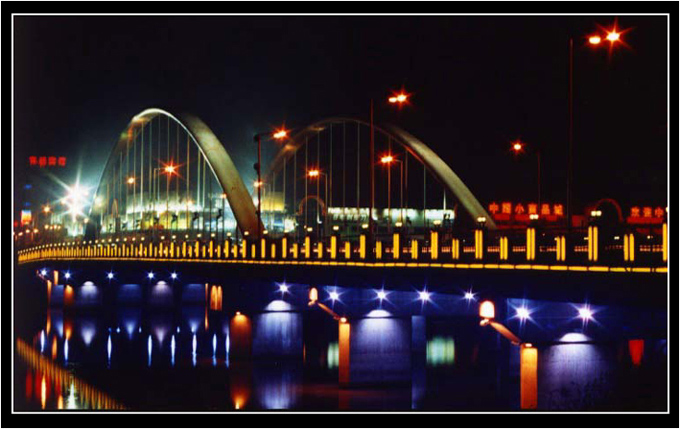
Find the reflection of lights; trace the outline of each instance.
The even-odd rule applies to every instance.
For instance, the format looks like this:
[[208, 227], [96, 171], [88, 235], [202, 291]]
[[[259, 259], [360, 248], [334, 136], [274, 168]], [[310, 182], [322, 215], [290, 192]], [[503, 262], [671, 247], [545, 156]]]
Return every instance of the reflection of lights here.
[[194, 334], [192, 340], [192, 365], [195, 366], [196, 366], [197, 351], [197, 339], [196, 334]]
[[68, 343], [68, 339], [65, 339], [64, 342], [64, 360], [65, 362], [68, 361], [69, 348]]
[[44, 330], [41, 330], [40, 337], [40, 351], [42, 354], [44, 350], [45, 338], [45, 334]]
[[76, 391], [75, 384], [72, 382], [70, 385], [69, 391], [69, 395], [67, 399], [67, 406], [66, 404], [67, 409], [77, 409], [76, 395]]
[[429, 366], [433, 366], [450, 365], [454, 364], [455, 358], [455, 346], [454, 339], [450, 337], [434, 337], [431, 341], [427, 341], [426, 354], [426, 361]]
[[171, 345], [170, 343], [171, 349], [171, 363], [174, 367], [175, 363], [175, 352], [176, 346], [175, 337], [176, 336], [172, 335], [171, 340]]
[[339, 346], [338, 342], [334, 342], [329, 344], [327, 350], [327, 365], [329, 369], [337, 368], [339, 364]]
[[215, 356], [216, 352], [217, 343], [217, 339], [216, 334], [214, 334], [212, 339], [213, 351], [213, 356]]
[[107, 354], [108, 362], [110, 363], [112, 351], [112, 344], [111, 335], [109, 334], [107, 342]]
[[148, 335], [147, 342], [148, 361], [148, 366], [152, 365], [151, 364], [152, 354], [152, 339], [151, 335]]
[[41, 382], [41, 405], [42, 409], [45, 409], [47, 388], [45, 375], [43, 375]]

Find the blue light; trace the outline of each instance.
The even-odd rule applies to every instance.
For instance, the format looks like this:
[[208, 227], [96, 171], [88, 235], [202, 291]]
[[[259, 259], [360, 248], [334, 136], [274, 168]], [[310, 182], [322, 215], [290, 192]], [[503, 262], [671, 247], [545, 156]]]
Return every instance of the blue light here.
[[464, 294], [465, 299], [469, 301], [469, 300], [473, 300], [475, 295], [470, 289], [469, 291], [465, 292], [465, 296]]
[[527, 319], [530, 318], [530, 311], [525, 307], [520, 307], [516, 309], [516, 316], [522, 321]]
[[335, 291], [333, 291], [329, 293], [330, 298], [334, 301], [339, 299], [339, 294]]
[[172, 272], [174, 273], [171, 273], [171, 279], [175, 280], [178, 277], [176, 272]]
[[419, 293], [419, 299], [425, 302], [430, 300], [430, 293], [425, 290], [420, 292]]
[[70, 279], [71, 277], [71, 276], [70, 272], [66, 271], [64, 275], [65, 279]]
[[377, 296], [381, 301], [385, 299], [387, 297], [387, 293], [383, 290], [379, 290], [381, 291], [377, 291]]
[[114, 278], [114, 276], [113, 272], [109, 272], [108, 274], [107, 272], [107, 278], [110, 280]]
[[42, 276], [46, 276], [47, 275], [47, 271], [46, 269], [42, 269], [40, 272]]
[[154, 277], [154, 276], [153, 272], [149, 272], [147, 275], [148, 280], [149, 279], [153, 279]]
[[285, 283], [283, 283], [279, 285], [279, 290], [281, 293], [285, 293], [288, 292], [289, 288], [288, 287]]
[[587, 321], [592, 320], [593, 316], [593, 312], [588, 306], [584, 306], [586, 307], [583, 307], [578, 310], [579, 316], [579, 317], [585, 321]]

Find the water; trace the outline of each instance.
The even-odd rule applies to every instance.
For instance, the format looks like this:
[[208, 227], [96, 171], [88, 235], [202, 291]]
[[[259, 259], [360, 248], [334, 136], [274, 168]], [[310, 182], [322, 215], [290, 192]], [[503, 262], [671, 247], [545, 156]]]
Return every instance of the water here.
[[[383, 316], [392, 314], [381, 308], [364, 318], [352, 320], [352, 386], [341, 386], [338, 381], [341, 362], [337, 322], [318, 309], [301, 311], [291, 296], [276, 296], [258, 312], [237, 313], [225, 301], [224, 310], [211, 311], [211, 297], [200, 299], [202, 288], [182, 294], [166, 284], [152, 286], [148, 299], [138, 306], [122, 298], [134, 296], [130, 286], [117, 287], [117, 300], [104, 285], [87, 284], [74, 294], [89, 305], [48, 305], [43, 283], [25, 274], [21, 291], [16, 288], [14, 400], [15, 410], [96, 409], [158, 410], [466, 410], [520, 410], [521, 397], [520, 350], [488, 327], [481, 327], [476, 312], [416, 318]], [[627, 338], [616, 335], [609, 341], [594, 340], [585, 334], [569, 333], [559, 343], [538, 341], [537, 400], [539, 410], [664, 410], [666, 405], [666, 347], [664, 338]], [[551, 324], [541, 321], [530, 327], [509, 327], [520, 333], [533, 328], [545, 332]]]

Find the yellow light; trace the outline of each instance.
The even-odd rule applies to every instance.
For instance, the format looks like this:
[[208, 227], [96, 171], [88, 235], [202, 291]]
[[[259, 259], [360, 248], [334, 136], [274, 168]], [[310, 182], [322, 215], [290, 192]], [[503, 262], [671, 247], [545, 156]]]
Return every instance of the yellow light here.
[[258, 188], [262, 186], [263, 182], [259, 181], [255, 181], [253, 185], [256, 188]]
[[493, 319], [495, 316], [495, 306], [493, 302], [486, 300], [488, 301], [484, 301], [480, 304], [480, 308], [479, 312], [480, 316], [481, 317], [485, 319]]
[[399, 94], [396, 98], [397, 98], [397, 102], [399, 102], [401, 103], [406, 101], [408, 96], [402, 93], [403, 94]]
[[390, 103], [396, 103], [398, 100], [399, 99], [395, 96], [391, 97], [389, 97], [388, 100]]
[[620, 33], [616, 32], [617, 31], [612, 31], [607, 34], [607, 40], [609, 40], [611, 42], [615, 42], [619, 40], [620, 38]]
[[388, 156], [384, 156], [380, 159], [381, 163], [386, 164], [392, 163], [391, 162], [395, 159], [390, 155], [386, 155]]
[[284, 129], [283, 129], [276, 131], [273, 135], [273, 137], [276, 139], [282, 139], [286, 137], [287, 135], [287, 131]]
[[319, 170], [314, 169], [309, 171], [308, 174], [309, 177], [318, 177], [319, 175]]
[[523, 148], [524, 145], [521, 142], [517, 141], [513, 143], [512, 148], [515, 152], [520, 152]]
[[318, 290], [315, 288], [310, 288], [309, 293], [309, 299], [310, 303], [315, 303], [317, 300], [318, 302]]
[[340, 323], [347, 323], [347, 321], [346, 317], [341, 317], [340, 319]]
[[130, 177], [127, 179], [127, 183], [129, 184], [133, 184], [135, 183], [135, 179], [134, 177]]
[[599, 44], [601, 42], [601, 38], [598, 36], [590, 36], [589, 39], [588, 38], [590, 44], [595, 45]]
[[169, 165], [165, 167], [164, 171], [169, 174], [171, 174], [175, 172], [175, 167], [173, 165]]
[[45, 213], [49, 213], [51, 209], [49, 205], [45, 205], [47, 206], [44, 206], [43, 211]]

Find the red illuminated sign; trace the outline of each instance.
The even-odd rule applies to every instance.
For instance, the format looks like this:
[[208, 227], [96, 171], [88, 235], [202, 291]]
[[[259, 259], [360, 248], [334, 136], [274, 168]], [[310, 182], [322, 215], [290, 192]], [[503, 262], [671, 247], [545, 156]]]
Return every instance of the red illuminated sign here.
[[564, 216], [564, 208], [563, 204], [555, 203], [557, 204], [543, 203], [540, 204], [531, 202], [527, 203], [515, 203], [506, 201], [501, 203], [493, 202], [488, 205], [488, 210], [495, 221], [505, 221], [528, 222], [531, 220], [530, 215], [539, 215], [541, 220], [546, 220], [550, 222], [561, 220]]
[[643, 207], [633, 206], [630, 210], [630, 215], [628, 216], [627, 221], [630, 224], [658, 224], [663, 223], [664, 220], [665, 210], [661, 207], [652, 208], [651, 206], [647, 206]]
[[28, 156], [28, 162], [29, 166], [36, 166], [40, 168], [51, 167], [65, 167], [67, 159], [65, 156]]

